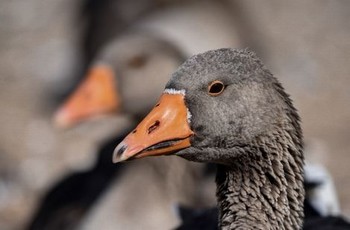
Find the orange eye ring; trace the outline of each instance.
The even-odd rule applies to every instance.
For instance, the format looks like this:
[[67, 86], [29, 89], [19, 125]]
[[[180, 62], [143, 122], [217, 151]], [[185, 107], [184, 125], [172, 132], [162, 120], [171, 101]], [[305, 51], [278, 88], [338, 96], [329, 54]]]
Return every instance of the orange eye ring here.
[[217, 96], [219, 95], [224, 91], [225, 87], [224, 83], [220, 81], [216, 80], [212, 82], [208, 85], [208, 94], [212, 96]]

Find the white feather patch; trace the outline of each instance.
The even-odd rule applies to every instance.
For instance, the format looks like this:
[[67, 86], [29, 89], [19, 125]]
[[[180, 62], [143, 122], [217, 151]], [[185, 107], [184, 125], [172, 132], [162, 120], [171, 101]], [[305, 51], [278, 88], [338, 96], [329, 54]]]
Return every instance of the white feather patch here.
[[[180, 94], [184, 96], [185, 96], [186, 91], [182, 89], [183, 90], [178, 90], [171, 88], [166, 88], [163, 93], [168, 94]], [[192, 115], [190, 112], [188, 108], [187, 109], [187, 119], [188, 123], [191, 123], [191, 119]]]
[[181, 94], [185, 96], [185, 90], [178, 90], [171, 88], [166, 88], [163, 93], [170, 94]]
[[188, 108], [187, 109], [187, 120], [189, 124], [191, 123], [191, 119], [192, 115]]

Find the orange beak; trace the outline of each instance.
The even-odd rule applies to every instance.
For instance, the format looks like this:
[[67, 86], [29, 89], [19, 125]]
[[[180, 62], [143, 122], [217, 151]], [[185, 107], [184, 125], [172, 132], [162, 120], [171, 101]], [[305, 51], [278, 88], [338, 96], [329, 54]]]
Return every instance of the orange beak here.
[[117, 146], [114, 152], [113, 161], [115, 163], [128, 160], [150, 156], [165, 155], [170, 154], [190, 146], [190, 138], [194, 133], [190, 128], [188, 122], [188, 113], [189, 113], [184, 101], [184, 95], [180, 94], [164, 94], [161, 97], [159, 102], [140, 124]]
[[68, 127], [94, 116], [111, 112], [117, 111], [120, 106], [120, 98], [116, 89], [117, 85], [113, 71], [108, 65], [95, 65], [89, 72], [86, 78], [77, 89], [59, 109], [55, 114], [54, 119], [55, 124], [59, 127]]

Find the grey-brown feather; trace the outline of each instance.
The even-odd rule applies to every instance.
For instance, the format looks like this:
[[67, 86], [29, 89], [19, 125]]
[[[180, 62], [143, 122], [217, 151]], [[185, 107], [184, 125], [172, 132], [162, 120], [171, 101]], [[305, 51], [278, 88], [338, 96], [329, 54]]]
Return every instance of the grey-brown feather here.
[[243, 151], [245, 157], [239, 158], [229, 166], [220, 165], [218, 168], [217, 181], [217, 192], [220, 215], [220, 224], [223, 229], [239, 229], [240, 226], [243, 229], [297, 229], [301, 228], [303, 216], [303, 207], [301, 202], [304, 198], [303, 183], [303, 174], [302, 170], [299, 166], [303, 160], [299, 150], [294, 148], [294, 144], [290, 142], [288, 135], [285, 138], [281, 133], [274, 136], [262, 138], [256, 143], [252, 143], [250, 147], [240, 148], [236, 151]]

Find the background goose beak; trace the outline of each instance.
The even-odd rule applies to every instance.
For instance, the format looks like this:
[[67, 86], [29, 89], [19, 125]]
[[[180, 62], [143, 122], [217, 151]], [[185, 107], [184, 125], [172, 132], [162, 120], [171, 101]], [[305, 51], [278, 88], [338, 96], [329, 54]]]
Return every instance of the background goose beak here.
[[180, 94], [164, 94], [161, 97], [159, 101], [150, 113], [146, 117], [116, 148], [114, 152], [113, 159], [114, 163], [148, 156], [165, 155], [170, 154], [190, 146], [190, 137], [195, 133], [190, 129], [188, 121], [188, 111], [184, 101], [184, 95]]
[[63, 104], [54, 115], [54, 122], [58, 127], [65, 128], [97, 115], [111, 112], [119, 110], [120, 104], [120, 98], [116, 89], [117, 87], [113, 70], [108, 65], [97, 65], [91, 68], [86, 78], [75, 91]]

